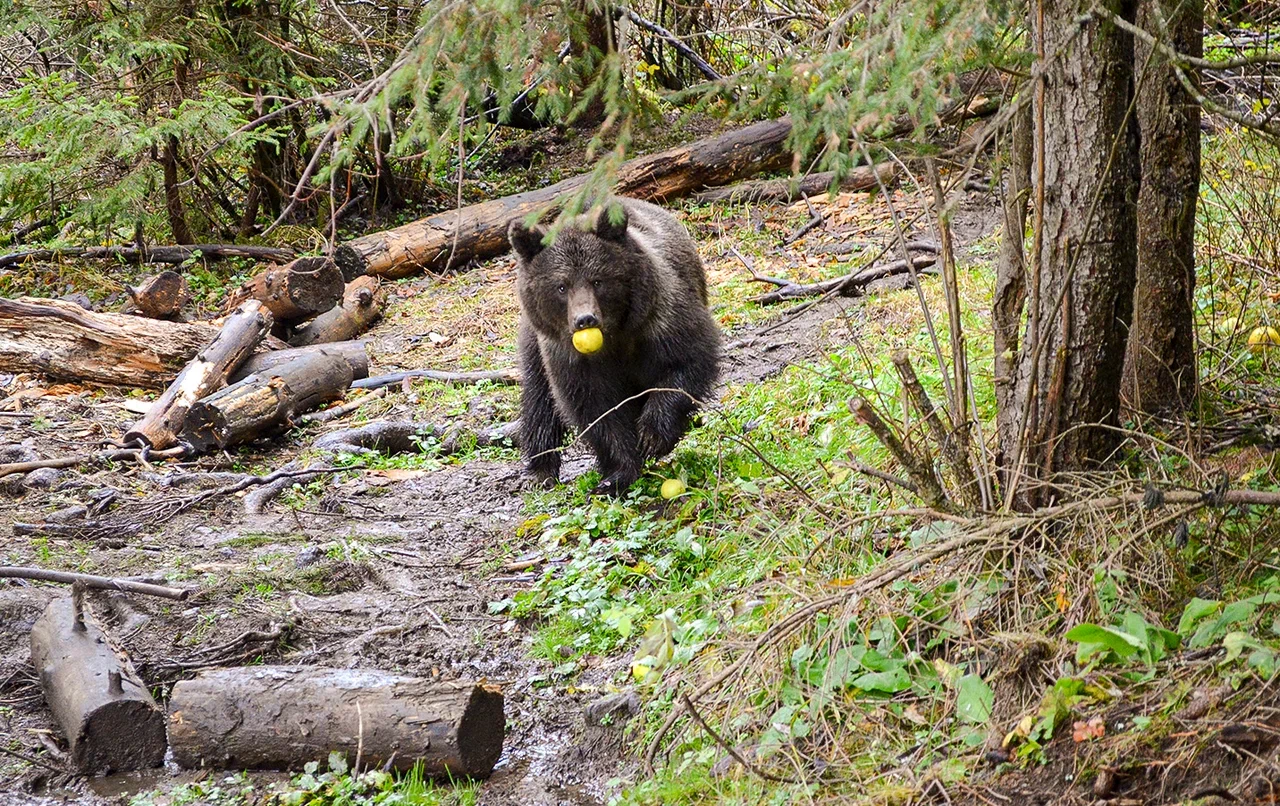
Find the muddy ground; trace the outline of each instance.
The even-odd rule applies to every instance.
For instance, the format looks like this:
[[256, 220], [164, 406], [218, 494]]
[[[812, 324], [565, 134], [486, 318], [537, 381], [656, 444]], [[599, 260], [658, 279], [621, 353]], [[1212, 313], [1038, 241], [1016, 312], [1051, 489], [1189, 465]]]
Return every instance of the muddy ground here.
[[[121, 575], [160, 576], [200, 587], [184, 604], [132, 596], [123, 607], [92, 595], [92, 610], [130, 652], [143, 678], [161, 691], [200, 668], [261, 662], [384, 669], [437, 679], [483, 679], [503, 685], [508, 725], [503, 757], [479, 795], [482, 804], [594, 804], [603, 802], [608, 781], [634, 773], [634, 750], [619, 719], [610, 727], [587, 726], [583, 709], [625, 682], [627, 658], [587, 656], [571, 686], [529, 651], [535, 626], [489, 614], [488, 605], [529, 586], [542, 569], [507, 570], [507, 564], [530, 550], [538, 534], [520, 535], [520, 525], [532, 516], [514, 453], [448, 464], [434, 471], [399, 474], [352, 473], [322, 484], [314, 497], [272, 504], [264, 515], [246, 515], [240, 499], [232, 495], [128, 535], [82, 539], [13, 535], [13, 523], [42, 521], [51, 513], [113, 497], [118, 502], [171, 499], [286, 464], [323, 433], [352, 425], [349, 419], [298, 431], [235, 457], [211, 457], [189, 466], [42, 471], [31, 478], [0, 480], [0, 534], [6, 534], [4, 562]], [[63, 740], [44, 703], [30, 659], [27, 632], [48, 601], [66, 591], [50, 585], [0, 584], [0, 732], [11, 755], [0, 755], [0, 797], [5, 803], [42, 800], [87, 803], [125, 803], [129, 794], [184, 780], [176, 771], [89, 781], [76, 777], [55, 753]], [[121, 407], [122, 394], [0, 377], [0, 397], [22, 401], [0, 416], [0, 445], [28, 444], [43, 458], [73, 453], [118, 434], [135, 416]], [[812, 361], [824, 347], [856, 339], [863, 323], [863, 300], [836, 297], [797, 315], [782, 315], [727, 335], [726, 384], [761, 382], [794, 363]], [[407, 321], [394, 311], [370, 334], [375, 374], [417, 365], [410, 334], [430, 331], [429, 324]], [[511, 280], [511, 262], [504, 258], [446, 283], [427, 277], [397, 287], [400, 297], [447, 293], [464, 299]], [[972, 193], [954, 226], [961, 245], [973, 244], [993, 232], [998, 211], [991, 196]], [[421, 411], [398, 389], [373, 414], [384, 419], [416, 419]], [[704, 245], [704, 257], [724, 272], [735, 271], [720, 238]], [[564, 481], [589, 469], [590, 457], [578, 451], [565, 465]], [[490, 341], [510, 341], [509, 320], [485, 324]], [[905, 277], [886, 280], [874, 293], [901, 294]], [[463, 419], [492, 417], [493, 409], [481, 399]], [[413, 394], [431, 395], [430, 387], [419, 385]]]

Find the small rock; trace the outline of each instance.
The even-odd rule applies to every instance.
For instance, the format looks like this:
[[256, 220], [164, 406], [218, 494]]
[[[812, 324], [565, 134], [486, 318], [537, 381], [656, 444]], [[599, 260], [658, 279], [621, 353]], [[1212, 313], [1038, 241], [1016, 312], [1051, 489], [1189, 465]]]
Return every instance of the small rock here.
[[572, 656], [574, 652], [573, 648], [564, 644], [560, 644], [555, 647], [555, 651], [561, 658], [568, 658]]
[[52, 489], [64, 472], [56, 468], [48, 467], [45, 468], [39, 468], [26, 474], [24, 481], [25, 486], [29, 489]]
[[295, 559], [295, 563], [296, 567], [303, 568], [313, 564], [321, 558], [323, 553], [319, 546], [309, 546], [298, 553]]
[[604, 696], [587, 705], [584, 712], [585, 721], [590, 725], [605, 727], [620, 727], [624, 725], [633, 717], [638, 714], [641, 708], [641, 703], [637, 694], [629, 689], [618, 693]]
[[77, 292], [64, 295], [61, 299], [64, 301], [71, 302], [90, 312], [93, 308], [93, 303], [87, 295]]

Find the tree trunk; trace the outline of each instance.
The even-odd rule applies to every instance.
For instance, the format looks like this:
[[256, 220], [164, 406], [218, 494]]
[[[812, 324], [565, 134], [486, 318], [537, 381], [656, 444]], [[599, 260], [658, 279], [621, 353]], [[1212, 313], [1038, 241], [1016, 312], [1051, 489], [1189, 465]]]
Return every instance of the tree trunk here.
[[[1118, 439], [1113, 431], [1093, 425], [1117, 422], [1121, 374], [1134, 285], [1137, 158], [1136, 129], [1126, 117], [1132, 93], [1133, 39], [1108, 22], [1077, 23], [1080, 5], [1070, 0], [1038, 0], [1031, 13], [1032, 41], [1047, 72], [1034, 88], [1031, 193], [1035, 213], [1032, 255], [1028, 262], [1027, 325], [1015, 360], [1014, 392], [1001, 437], [1006, 453], [1015, 456], [1006, 503], [1015, 503], [1017, 479], [1050, 483], [1056, 472], [1086, 469], [1107, 458]], [[1110, 0], [1108, 6], [1123, 18], [1133, 19], [1133, 6], [1126, 0]], [[1031, 486], [1017, 503], [1035, 504], [1048, 488]]]
[[256, 300], [249, 300], [227, 318], [220, 332], [182, 371], [161, 397], [154, 402], [150, 411], [127, 431], [123, 438], [126, 443], [141, 442], [153, 449], [160, 450], [177, 444], [177, 435], [181, 431], [190, 407], [197, 401], [226, 386], [229, 375], [247, 359], [270, 330], [272, 322], [271, 314]]
[[72, 760], [81, 772], [95, 775], [161, 766], [167, 746], [164, 716], [126, 658], [119, 655], [96, 624], [82, 613], [79, 594], [53, 600], [31, 629], [31, 656], [49, 707], [66, 734]]
[[185, 211], [180, 191], [178, 173], [177, 136], [169, 135], [162, 157], [163, 177], [167, 212], [174, 241], [179, 244], [191, 244], [193, 240], [185, 215]]
[[501, 756], [505, 724], [502, 693], [494, 687], [480, 684], [434, 682], [370, 670], [251, 666], [211, 670], [174, 686], [170, 702], [169, 732], [176, 763], [187, 768], [246, 769], [299, 769], [312, 760], [323, 762], [331, 751], [343, 752], [353, 764], [358, 754], [363, 767], [375, 769], [389, 763], [396, 770], [409, 771], [421, 761], [423, 776], [486, 777]]
[[[398, 279], [426, 271], [441, 272], [505, 253], [509, 247], [506, 236], [507, 224], [513, 219], [553, 207], [557, 201], [587, 184], [587, 175], [572, 177], [550, 186], [445, 212], [390, 230], [362, 236], [339, 246], [333, 257], [347, 278], [368, 274]], [[792, 129], [789, 118], [767, 121], [656, 154], [629, 160], [619, 168], [614, 189], [616, 193], [649, 201], [674, 200], [704, 187], [723, 185], [767, 171], [786, 168], [792, 156], [785, 143]]]
[[0, 372], [35, 372], [60, 380], [149, 388], [164, 388], [196, 353], [217, 335], [217, 329], [203, 324], [185, 324], [121, 314], [92, 313], [66, 301], [22, 298], [17, 300], [0, 299]]
[[993, 297], [992, 321], [994, 334], [994, 386], [997, 402], [997, 430], [1000, 438], [996, 462], [1002, 485], [1009, 483], [1008, 463], [1015, 460], [1019, 438], [1020, 410], [1017, 404], [1015, 379], [1018, 373], [1018, 352], [1027, 292], [1027, 264], [1024, 250], [1032, 165], [1032, 113], [1029, 105], [1014, 114], [1007, 139], [1006, 154], [1002, 161], [1004, 178], [1003, 232], [997, 264], [996, 288]]
[[191, 405], [185, 423], [182, 440], [192, 445], [195, 452], [206, 452], [274, 435], [289, 425], [293, 417], [340, 397], [352, 384], [352, 368], [343, 356], [319, 352], [299, 357], [259, 374], [251, 375]]
[[289, 342], [297, 346], [350, 340], [368, 330], [381, 316], [386, 304], [388, 291], [377, 277], [359, 277], [347, 285], [341, 304], [296, 329]]
[[[1135, 48], [1138, 94], [1136, 111], [1141, 144], [1141, 180], [1137, 217], [1137, 265], [1133, 312], [1122, 392], [1127, 404], [1145, 413], [1186, 410], [1196, 393], [1197, 383], [1193, 305], [1195, 278], [1194, 232], [1200, 177], [1200, 107], [1184, 89], [1164, 53], [1137, 38]], [[1199, 58], [1203, 51], [1203, 0], [1140, 0], [1137, 23], [1179, 52]], [[1155, 10], [1157, 3], [1168, 25], [1168, 40], [1162, 31]]]

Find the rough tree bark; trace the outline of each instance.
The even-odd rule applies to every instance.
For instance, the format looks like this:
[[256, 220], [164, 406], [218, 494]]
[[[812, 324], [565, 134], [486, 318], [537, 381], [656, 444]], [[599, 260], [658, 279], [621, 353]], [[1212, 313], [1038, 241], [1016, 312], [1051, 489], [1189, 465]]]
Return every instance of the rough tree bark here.
[[994, 337], [994, 386], [997, 402], [997, 428], [1001, 438], [996, 462], [1003, 485], [1008, 485], [1007, 464], [1015, 459], [1013, 448], [1016, 444], [1020, 412], [1016, 404], [1016, 385], [1018, 354], [1027, 287], [1026, 279], [1027, 269], [1024, 249], [1032, 166], [1032, 124], [1031, 107], [1027, 104], [1012, 119], [1002, 166], [1004, 175], [1003, 232], [997, 264], [997, 274], [992, 313]]
[[0, 372], [38, 372], [55, 379], [162, 389], [191, 358], [217, 335], [217, 329], [204, 324], [186, 324], [120, 314], [92, 313], [73, 303], [57, 300], [22, 298], [16, 300], [0, 300]]
[[353, 763], [358, 753], [362, 764], [374, 769], [386, 764], [405, 772], [421, 761], [423, 774], [431, 778], [444, 775], [486, 777], [492, 770], [502, 751], [504, 727], [503, 695], [495, 687], [479, 684], [433, 682], [371, 670], [303, 668], [253, 666], [206, 671], [193, 680], [177, 682], [170, 698], [169, 732], [176, 762], [183, 767], [299, 769], [308, 761], [323, 761], [331, 751], [344, 752]]
[[[1136, 286], [1122, 392], [1126, 404], [1148, 413], [1186, 409], [1198, 389], [1192, 311], [1195, 280], [1195, 218], [1200, 179], [1200, 107], [1180, 83], [1164, 52], [1137, 38], [1134, 51], [1138, 90], [1136, 114], [1140, 134], [1141, 186], [1138, 199]], [[1179, 52], [1196, 57], [1203, 55], [1203, 0], [1140, 0], [1137, 23]], [[1167, 24], [1167, 41], [1156, 7]]]
[[[1000, 437], [1004, 453], [1011, 458], [1006, 503], [1030, 505], [1051, 494], [1051, 487], [1034, 482], [1050, 482], [1057, 472], [1087, 468], [1108, 457], [1118, 438], [1112, 430], [1089, 426], [1116, 423], [1123, 361], [1134, 284], [1137, 162], [1136, 129], [1128, 117], [1133, 71], [1133, 39], [1110, 23], [1079, 21], [1080, 5], [1072, 0], [1035, 0], [1031, 12], [1031, 39], [1046, 73], [1032, 88], [1032, 159], [1030, 193], [1034, 215], [1032, 253], [1028, 261], [1027, 322], [1013, 363], [1013, 389]], [[1117, 15], [1132, 21], [1135, 12], [1130, 0], [1108, 0], [1107, 4]], [[998, 332], [1010, 323], [997, 323]]]

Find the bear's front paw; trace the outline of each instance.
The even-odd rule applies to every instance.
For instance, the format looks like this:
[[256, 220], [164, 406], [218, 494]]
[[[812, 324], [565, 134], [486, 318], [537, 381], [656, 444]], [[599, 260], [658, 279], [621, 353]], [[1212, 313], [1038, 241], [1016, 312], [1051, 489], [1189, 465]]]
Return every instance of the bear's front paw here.
[[533, 489], [550, 490], [559, 484], [558, 472], [558, 468], [553, 469], [547, 468], [532, 468], [527, 471], [524, 478], [524, 482], [528, 489]]
[[620, 497], [625, 494], [638, 477], [636, 473], [632, 472], [618, 471], [604, 478], [591, 492], [595, 495], [610, 495], [614, 497]]

